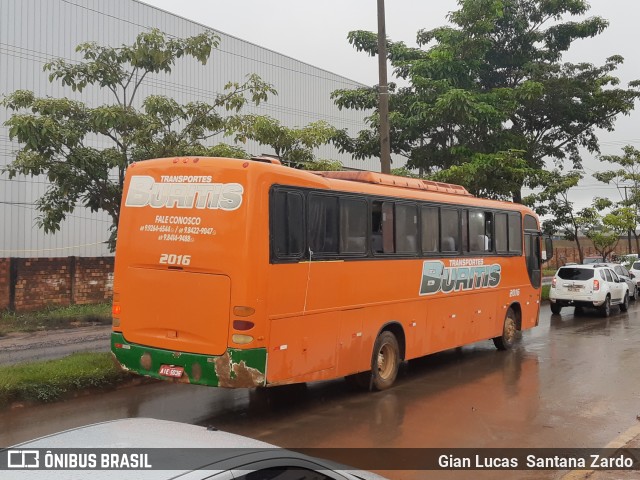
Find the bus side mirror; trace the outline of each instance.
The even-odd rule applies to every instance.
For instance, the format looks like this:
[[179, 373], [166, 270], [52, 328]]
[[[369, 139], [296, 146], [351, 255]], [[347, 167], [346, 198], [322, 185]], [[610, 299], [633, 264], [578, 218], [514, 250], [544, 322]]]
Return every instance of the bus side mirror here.
[[547, 237], [546, 236], [545, 241], [546, 261], [552, 260], [550, 259], [553, 258], [554, 252], [553, 245], [553, 241], [551, 237]]

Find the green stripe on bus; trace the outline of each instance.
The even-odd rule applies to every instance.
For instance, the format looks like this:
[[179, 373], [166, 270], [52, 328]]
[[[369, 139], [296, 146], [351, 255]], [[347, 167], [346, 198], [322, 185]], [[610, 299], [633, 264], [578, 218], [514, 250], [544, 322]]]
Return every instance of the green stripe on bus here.
[[247, 349], [227, 349], [224, 355], [218, 356], [179, 352], [134, 344], [127, 342], [122, 333], [112, 332], [111, 339], [111, 350], [117, 360], [124, 369], [136, 374], [163, 380], [172, 378], [160, 375], [159, 371], [162, 366], [169, 366], [184, 367], [184, 372], [181, 378], [173, 380], [180, 382], [202, 385], [235, 388], [248, 388], [265, 385], [266, 362], [267, 352], [265, 348]]

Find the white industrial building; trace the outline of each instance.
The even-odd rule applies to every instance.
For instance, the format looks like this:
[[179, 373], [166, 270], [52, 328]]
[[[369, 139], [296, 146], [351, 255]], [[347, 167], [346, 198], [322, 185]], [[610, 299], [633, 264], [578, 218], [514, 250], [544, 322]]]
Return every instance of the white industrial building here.
[[[363, 113], [350, 110], [338, 110], [330, 98], [330, 93], [337, 89], [363, 86], [356, 82], [215, 30], [215, 25], [202, 25], [134, 0], [0, 0], [0, 96], [21, 89], [33, 90], [37, 96], [67, 97], [82, 100], [90, 106], [111, 102], [112, 96], [97, 88], [88, 88], [78, 95], [56, 82], [50, 83], [42, 65], [54, 59], [80, 60], [74, 48], [85, 40], [113, 46], [131, 43], [140, 32], [154, 28], [176, 37], [194, 36], [210, 27], [220, 36], [221, 42], [205, 66], [188, 59], [180, 60], [170, 76], [147, 76], [138, 97], [139, 101], [150, 93], [171, 96], [181, 103], [212, 100], [228, 81], [243, 81], [247, 74], [256, 73], [274, 86], [278, 94], [259, 106], [246, 108], [244, 112], [268, 115], [291, 127], [300, 127], [322, 119], [341, 129], [346, 128], [352, 135], [365, 127]], [[0, 257], [49, 257], [110, 255], [105, 245], [111, 220], [106, 214], [93, 214], [80, 207], [70, 214], [57, 234], [46, 234], [37, 227], [35, 201], [47, 190], [46, 178], [18, 177], [10, 180], [5, 173], [0, 178]], [[3, 125], [10, 113], [0, 107], [0, 167], [12, 162], [19, 145], [9, 139], [8, 128]], [[379, 159], [355, 161], [330, 146], [324, 146], [317, 153], [320, 158], [338, 159], [348, 168], [379, 170]], [[242, 147], [251, 154], [272, 153], [268, 148], [250, 143]], [[220, 137], [212, 143], [226, 141]]]

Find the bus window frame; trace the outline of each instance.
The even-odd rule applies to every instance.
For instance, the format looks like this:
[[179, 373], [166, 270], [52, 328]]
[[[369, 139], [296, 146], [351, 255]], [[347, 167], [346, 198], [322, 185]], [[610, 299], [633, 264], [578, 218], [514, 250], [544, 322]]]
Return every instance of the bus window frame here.
[[[326, 190], [307, 187], [275, 184], [270, 187], [269, 204], [269, 236], [270, 264], [293, 263], [309, 260], [308, 205], [310, 195], [323, 195], [336, 197], [338, 202], [338, 214], [340, 214], [341, 199], [350, 199], [366, 203], [367, 211], [366, 249], [364, 253], [343, 252], [312, 255], [312, 259], [327, 261], [336, 260], [373, 260], [439, 258], [500, 256], [501, 257], [516, 257], [524, 255], [524, 234], [523, 213], [517, 210], [485, 208], [464, 204], [443, 203], [398, 197], [364, 194], [338, 190]], [[413, 206], [417, 215], [417, 247], [415, 253], [386, 253], [374, 252], [372, 227], [373, 202], [388, 203], [393, 204], [395, 232], [395, 206], [399, 204]], [[278, 190], [302, 195], [304, 208], [303, 214], [304, 224], [303, 229], [304, 251], [300, 256], [277, 256], [274, 250], [274, 221], [272, 197]], [[469, 228], [468, 217], [470, 211], [481, 211], [492, 215], [491, 229], [492, 236], [491, 251], [464, 251], [462, 243], [462, 215], [467, 215], [467, 228]], [[434, 252], [426, 252], [422, 250], [422, 219], [421, 210], [424, 207], [437, 209], [438, 225], [438, 250]], [[449, 252], [442, 252], [443, 210], [457, 211], [457, 250]], [[507, 240], [509, 251], [503, 252], [496, 251], [495, 232], [495, 219], [497, 214], [507, 214]], [[519, 221], [521, 244], [518, 251], [511, 250], [508, 233], [511, 218], [517, 217]], [[338, 218], [338, 244], [342, 233], [340, 218]]]

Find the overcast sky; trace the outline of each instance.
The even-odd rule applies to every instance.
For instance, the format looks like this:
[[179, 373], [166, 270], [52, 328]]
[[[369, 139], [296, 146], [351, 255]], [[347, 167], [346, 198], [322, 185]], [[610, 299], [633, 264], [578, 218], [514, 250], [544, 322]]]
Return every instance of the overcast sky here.
[[[376, 0], [324, 0], [320, 2], [297, 0], [274, 0], [269, 2], [262, 0], [143, 0], [146, 3], [205, 25], [212, 28], [368, 85], [377, 84], [377, 60], [353, 49], [345, 38], [350, 30], [377, 30]], [[616, 72], [623, 85], [634, 79], [640, 79], [640, 57], [637, 32], [640, 3], [630, 0], [591, 0], [590, 16], [599, 15], [611, 23], [604, 33], [592, 39], [576, 43], [564, 59], [575, 62], [586, 61], [600, 66], [609, 55], [618, 54], [625, 58], [625, 64]], [[447, 13], [458, 9], [457, 0], [386, 0], [386, 26], [388, 38], [395, 41], [401, 40], [414, 47], [417, 30], [430, 29], [447, 23]], [[623, 145], [630, 144], [640, 149], [640, 133], [638, 129], [640, 110], [627, 117], [619, 117], [615, 132], [603, 132], [599, 135], [603, 154], [619, 154]], [[572, 195], [577, 207], [586, 206], [595, 195], [618, 199], [618, 192], [599, 183], [589, 175], [602, 168], [597, 159], [587, 154], [584, 163], [587, 176]]]

